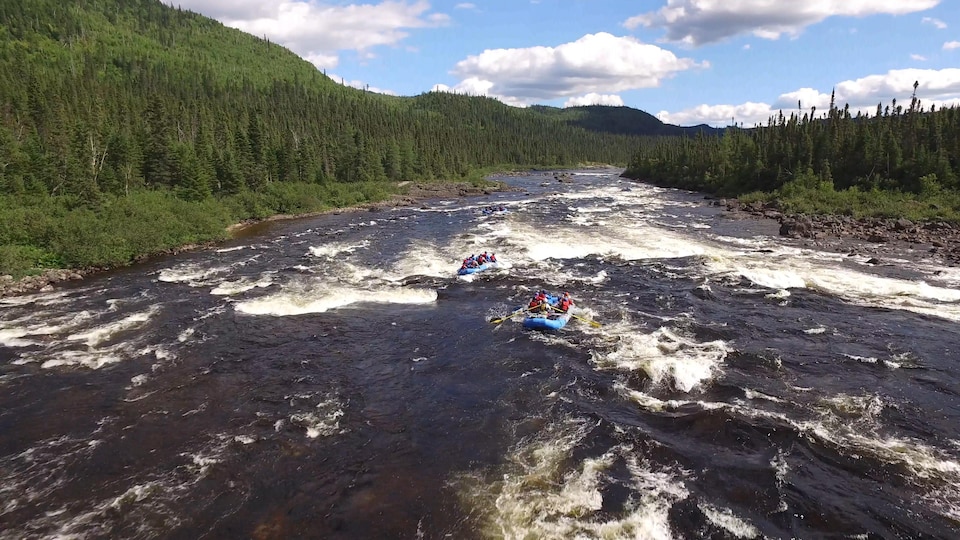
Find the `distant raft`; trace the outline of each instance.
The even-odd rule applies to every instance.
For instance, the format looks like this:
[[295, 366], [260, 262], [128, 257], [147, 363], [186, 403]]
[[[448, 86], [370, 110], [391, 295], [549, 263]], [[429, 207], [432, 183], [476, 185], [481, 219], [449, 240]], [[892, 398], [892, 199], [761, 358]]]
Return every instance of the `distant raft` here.
[[489, 269], [493, 269], [498, 268], [499, 264], [495, 262], [489, 262], [473, 267], [461, 267], [458, 271], [458, 275], [466, 275], [478, 273]]
[[481, 255], [472, 255], [463, 260], [461, 267], [458, 271], [458, 275], [466, 275], [473, 274], [498, 267], [498, 262], [495, 254], [484, 251]]
[[497, 206], [490, 206], [484, 207], [480, 212], [484, 215], [492, 215], [505, 214], [509, 212], [507, 208], [502, 205]]

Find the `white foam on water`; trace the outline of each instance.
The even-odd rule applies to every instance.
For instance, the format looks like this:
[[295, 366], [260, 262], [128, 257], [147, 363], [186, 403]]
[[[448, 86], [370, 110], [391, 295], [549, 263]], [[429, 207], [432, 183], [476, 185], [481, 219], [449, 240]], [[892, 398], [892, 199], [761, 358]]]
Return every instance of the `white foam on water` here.
[[589, 282], [596, 284], [602, 283], [608, 279], [608, 275], [605, 270], [601, 270], [593, 277], [588, 279]]
[[66, 340], [81, 341], [85, 342], [88, 347], [95, 347], [101, 343], [108, 340], [115, 335], [126, 330], [139, 326], [148, 321], [160, 310], [155, 306], [145, 311], [131, 314], [118, 321], [111, 322], [88, 330], [84, 332], [75, 333], [67, 336]]
[[314, 410], [292, 414], [290, 418], [290, 423], [303, 429], [308, 438], [327, 437], [345, 432], [340, 426], [340, 420], [344, 414], [344, 407], [337, 397], [329, 397], [318, 403]]
[[782, 289], [766, 295], [765, 294], [765, 298], [775, 300], [784, 300], [790, 297], [791, 293], [786, 289]]
[[645, 333], [626, 323], [615, 323], [604, 326], [604, 334], [615, 341], [612, 350], [605, 352], [598, 349], [591, 352], [593, 363], [600, 369], [617, 369], [629, 371], [641, 370], [647, 373], [654, 385], [667, 384], [680, 391], [689, 392], [711, 380], [715, 377], [729, 351], [728, 345], [722, 340], [699, 342], [692, 338], [685, 336], [668, 326], [661, 327], [650, 333]]
[[567, 209], [573, 212], [588, 214], [595, 213], [607, 213], [612, 212], [614, 208], [607, 206], [596, 206], [592, 207], [571, 207]]
[[[464, 258], [472, 254], [478, 254], [484, 251], [496, 253], [490, 246], [469, 245], [465, 242], [455, 242], [448, 246], [441, 247], [434, 244], [421, 241], [415, 241], [402, 252], [398, 260], [390, 266], [373, 275], [390, 282], [399, 282], [413, 276], [450, 277], [456, 276]], [[498, 267], [508, 268], [510, 264], [498, 257]], [[466, 276], [457, 276], [462, 278]]]
[[943, 287], [932, 286], [924, 282], [884, 277], [842, 266], [836, 262], [845, 258], [840, 255], [806, 250], [792, 253], [783, 249], [779, 253], [748, 253], [735, 256], [728, 254], [713, 253], [705, 259], [711, 270], [716, 273], [742, 276], [758, 286], [778, 290], [797, 288], [806, 288], [832, 295], [857, 304], [903, 310], [934, 316], [960, 322], [960, 290]]
[[827, 328], [823, 326], [818, 326], [813, 328], [803, 330], [804, 333], [810, 335], [815, 335], [822, 334], [826, 332]]
[[226, 253], [230, 252], [237, 251], [249, 248], [251, 246], [237, 246], [233, 247], [227, 248], [221, 248], [214, 251], [217, 253]]
[[930, 270], [928, 280], [942, 283], [944, 286], [952, 288], [960, 288], [960, 267], [943, 267], [939, 265]]
[[230, 268], [229, 266], [208, 267], [204, 267], [198, 264], [182, 264], [174, 267], [161, 270], [157, 279], [162, 282], [173, 283], [192, 283], [201, 282], [216, 275], [227, 272]]
[[15, 319], [0, 320], [0, 344], [10, 347], [50, 346], [51, 336], [68, 332], [84, 323], [95, 316], [93, 312], [86, 311], [61, 313], [44, 309], [40, 309]]
[[[228, 436], [219, 434], [212, 443], [196, 450], [180, 453], [181, 462], [169, 470], [146, 473], [146, 477], [135, 477], [125, 478], [111, 484], [118, 491], [113, 495], [108, 495], [101, 499], [85, 498], [76, 499], [67, 506], [42, 513], [23, 525], [23, 537], [33, 536], [40, 532], [46, 537], [64, 539], [104, 538], [116, 536], [115, 525], [118, 519], [131, 526], [132, 530], [123, 529], [130, 537], [147, 538], [162, 536], [182, 524], [182, 516], [177, 510], [182, 499], [195, 491], [197, 486], [208, 474], [212, 466], [222, 461], [222, 456], [233, 439]], [[50, 493], [56, 493], [59, 485], [51, 489]]]
[[707, 410], [724, 409], [733, 414], [747, 418], [761, 418], [787, 427], [821, 445], [844, 455], [860, 458], [868, 456], [888, 464], [898, 464], [909, 470], [912, 475], [908, 477], [922, 493], [927, 493], [932, 485], [937, 489], [941, 499], [960, 502], [960, 462], [948, 452], [913, 438], [881, 433], [879, 417], [884, 407], [888, 406], [879, 395], [852, 396], [843, 394], [821, 398], [817, 403], [803, 405], [797, 414], [812, 415], [812, 419], [795, 419], [782, 412], [768, 411], [751, 405], [763, 402], [737, 403], [709, 402], [690, 400], [661, 400], [649, 394], [632, 389], [621, 383], [616, 383], [615, 388], [620, 393], [650, 412], [669, 412], [692, 406]]
[[653, 227], [641, 226], [631, 228], [615, 227], [592, 227], [585, 230], [581, 227], [556, 226], [544, 229], [524, 224], [515, 225], [514, 234], [511, 238], [511, 242], [524, 252], [526, 258], [535, 261], [541, 261], [549, 259], [579, 259], [591, 256], [614, 256], [624, 260], [637, 260], [663, 258], [673, 258], [700, 255], [707, 251], [704, 246], [669, 231]]
[[786, 484], [786, 478], [790, 471], [790, 467], [787, 459], [787, 455], [782, 449], [778, 449], [777, 453], [770, 461], [770, 467], [774, 470], [776, 481], [776, 487], [778, 492], [779, 502], [777, 511], [784, 512], [789, 509], [789, 505], [787, 504], [785, 494], [783, 489]]
[[712, 523], [738, 538], [756, 538], [761, 536], [760, 531], [754, 526], [745, 520], [734, 515], [730, 509], [716, 507], [702, 502], [698, 507], [709, 520]]
[[344, 253], [353, 253], [361, 249], [369, 247], [370, 242], [366, 240], [356, 243], [340, 243], [336, 242], [319, 246], [311, 246], [309, 249], [309, 254], [315, 257], [334, 257]]
[[243, 277], [235, 281], [225, 281], [220, 283], [210, 291], [210, 295], [231, 296], [242, 293], [255, 288], [264, 288], [273, 284], [273, 275], [263, 275], [255, 280], [249, 278]]
[[13, 348], [14, 347], [27, 347], [35, 344], [34, 341], [23, 339], [21, 339], [28, 335], [27, 329], [20, 328], [0, 328], [0, 345]]
[[[32, 337], [31, 344], [35, 349], [23, 351], [12, 363], [16, 365], [39, 363], [44, 370], [66, 366], [79, 366], [96, 369], [151, 352], [141, 349], [144, 336], [140, 329], [161, 309], [155, 305], [144, 311], [131, 314], [118, 320], [101, 321], [117, 317], [116, 312], [109, 307], [101, 312], [84, 311], [51, 317], [46, 324], [27, 323], [17, 333]], [[125, 334], [122, 341], [112, 344], [121, 334]], [[36, 316], [43, 319], [44, 313], [40, 312]]]
[[176, 359], [176, 355], [163, 345], [148, 345], [136, 351], [136, 356], [141, 356], [153, 355], [158, 361], [167, 361]]
[[392, 288], [386, 287], [378, 289], [358, 289], [339, 286], [323, 287], [308, 289], [301, 292], [285, 291], [255, 299], [236, 303], [234, 307], [237, 312], [252, 315], [287, 316], [320, 313], [361, 303], [400, 304], [429, 304], [437, 301], [437, 291], [433, 289]]
[[625, 260], [703, 256], [707, 275], [727, 275], [743, 277], [760, 287], [773, 289], [781, 300], [790, 289], [808, 288], [863, 305], [905, 310], [960, 322], [960, 290], [951, 285], [960, 280], [960, 272], [951, 272], [941, 268], [929, 269], [930, 281], [941, 282], [948, 286], [931, 285], [926, 282], [884, 277], [844, 266], [847, 255], [776, 244], [781, 240], [765, 237], [739, 239], [723, 236], [713, 238], [714, 245], [684, 235], [680, 232], [646, 224], [643, 219], [654, 212], [661, 212], [667, 201], [644, 190], [625, 192], [607, 189], [597, 189], [571, 194], [563, 194], [558, 197], [573, 200], [608, 196], [619, 203], [635, 205], [612, 215], [610, 226], [572, 229], [562, 226], [540, 229], [519, 223], [513, 241], [525, 250], [527, 258], [534, 260], [581, 258], [592, 255], [620, 257]]
[[841, 355], [854, 361], [855, 360], [862, 363], [875, 364], [878, 362], [878, 359], [874, 357], [865, 357], [857, 355], [853, 355], [844, 353]]
[[[82, 366], [87, 368], [96, 370], [108, 365], [118, 363], [124, 360], [125, 356], [113, 350], [93, 351], [83, 351], [68, 350], [55, 353], [54, 358], [42, 361], [41, 367], [45, 369], [49, 369], [66, 366]], [[19, 359], [16, 363], [26, 363], [34, 360], [32, 357]]]
[[597, 226], [602, 226], [606, 224], [606, 221], [602, 220], [593, 220], [589, 215], [581, 214], [572, 214], [565, 217], [565, 219], [574, 224], [580, 226], [584, 227]]
[[[34, 304], [40, 306], [49, 306], [72, 302], [74, 297], [66, 298], [70, 291], [55, 291], [51, 292], [42, 292], [19, 296], [13, 296], [0, 298], [0, 307], [13, 307]], [[75, 290], [72, 294], [78, 294]]]
[[322, 274], [321, 280], [326, 280], [335, 279], [340, 283], [344, 283], [360, 285], [372, 279], [377, 280], [383, 279], [384, 274], [384, 270], [379, 268], [365, 265], [358, 265], [345, 260], [339, 260], [334, 264], [330, 265]]
[[[38, 441], [37, 445], [17, 454], [0, 456], [0, 468], [3, 472], [3, 480], [0, 484], [0, 517], [17, 509], [51, 497], [67, 481], [66, 472], [67, 466], [75, 461], [84, 459], [95, 447], [84, 440], [63, 436]], [[0, 529], [3, 534], [11, 533], [10, 539], [15, 537], [10, 530]]]
[[[667, 470], [654, 470], [649, 463], [642, 461], [628, 444], [615, 446], [601, 456], [571, 461], [575, 450], [582, 442], [589, 428], [584, 421], [571, 422], [565, 425], [549, 427], [539, 438], [522, 442], [507, 458], [509, 464], [501, 479], [490, 486], [479, 479], [463, 478], [463, 495], [468, 504], [476, 506], [485, 519], [484, 531], [488, 536], [509, 539], [544, 538], [633, 538], [668, 539], [675, 537], [668, 521], [671, 506], [689, 496], [679, 473]], [[632, 493], [621, 514], [614, 516], [602, 510], [604, 485], [617, 481], [607, 471], [617, 462], [624, 463], [630, 476], [625, 483]]]
[[513, 229], [509, 221], [486, 221], [476, 225], [474, 231], [473, 237], [468, 241], [470, 246], [477, 247], [481, 247], [485, 244], [489, 243], [498, 239], [509, 238], [513, 235]]
[[769, 395], [759, 391], [747, 388], [744, 388], [745, 397], [748, 399], [760, 399], [770, 401], [776, 403], [782, 403], [785, 401], [775, 396]]

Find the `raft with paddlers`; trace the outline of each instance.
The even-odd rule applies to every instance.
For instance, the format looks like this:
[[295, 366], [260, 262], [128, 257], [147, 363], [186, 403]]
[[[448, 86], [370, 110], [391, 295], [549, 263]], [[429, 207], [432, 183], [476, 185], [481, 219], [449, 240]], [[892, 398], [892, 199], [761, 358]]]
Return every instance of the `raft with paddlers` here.
[[570, 319], [572, 314], [568, 310], [573, 306], [568, 306], [567, 310], [562, 310], [559, 306], [561, 301], [560, 297], [548, 294], [542, 290], [531, 302], [527, 309], [528, 312], [523, 321], [523, 326], [527, 328], [541, 330], [558, 330], [564, 327]]
[[485, 215], [504, 214], [508, 212], [507, 208], [502, 205], [497, 206], [490, 206], [484, 207], [480, 212]]
[[510, 315], [490, 320], [497, 325], [506, 320], [521, 314], [525, 314], [522, 325], [526, 328], [541, 330], [558, 330], [563, 328], [572, 317], [599, 328], [600, 323], [579, 316], [573, 313], [574, 303], [569, 293], [565, 292], [560, 295], [549, 294], [544, 290], [539, 290], [527, 305], [520, 307]]
[[457, 273], [460, 275], [465, 275], [477, 273], [486, 270], [498, 267], [498, 262], [495, 254], [485, 252], [478, 255], [472, 255], [464, 259], [460, 268]]

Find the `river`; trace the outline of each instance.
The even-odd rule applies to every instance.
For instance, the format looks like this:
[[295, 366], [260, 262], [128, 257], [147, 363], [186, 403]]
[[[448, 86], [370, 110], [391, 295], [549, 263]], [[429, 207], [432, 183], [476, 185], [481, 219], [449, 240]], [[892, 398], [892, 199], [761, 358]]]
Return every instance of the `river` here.
[[[960, 526], [960, 270], [913, 257], [868, 264], [867, 257], [821, 251], [778, 236], [773, 221], [731, 219], [698, 195], [624, 181], [613, 170], [583, 170], [561, 185], [548, 172], [503, 178], [521, 190], [377, 211], [353, 211], [265, 224], [225, 244], [91, 277], [50, 292], [0, 299], [0, 538], [458, 538], [958, 538]], [[573, 294], [577, 318], [555, 333], [524, 330], [517, 316], [493, 325], [540, 289]], [[495, 252], [501, 267], [467, 277], [455, 276], [462, 258], [481, 251]], [[486, 216], [489, 205], [503, 205], [508, 211]]]

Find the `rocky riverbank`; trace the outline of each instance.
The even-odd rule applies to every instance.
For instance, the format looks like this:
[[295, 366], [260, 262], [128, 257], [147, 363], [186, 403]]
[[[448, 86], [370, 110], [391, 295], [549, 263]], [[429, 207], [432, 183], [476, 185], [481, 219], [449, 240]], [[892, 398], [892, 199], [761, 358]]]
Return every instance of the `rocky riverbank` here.
[[[501, 182], [487, 187], [479, 187], [466, 182], [447, 182], [445, 183], [415, 183], [401, 184], [401, 188], [406, 188], [404, 194], [394, 196], [387, 200], [364, 204], [354, 207], [333, 209], [328, 211], [294, 215], [277, 215], [261, 220], [252, 220], [232, 225], [227, 230], [232, 233], [236, 232], [248, 226], [265, 221], [304, 218], [333, 212], [356, 211], [377, 211], [389, 208], [418, 205], [422, 205], [432, 199], [479, 196], [513, 189]], [[16, 279], [9, 275], [0, 275], [0, 298], [38, 291], [49, 291], [62, 282], [78, 280], [95, 273], [102, 272], [110, 268], [86, 268], [82, 269], [48, 269], [39, 274]], [[133, 263], [141, 262], [152, 257], [170, 255], [192, 250], [209, 247], [216, 243], [209, 243], [183, 246], [147, 256], [138, 257]]]
[[880, 265], [885, 256], [928, 258], [938, 260], [948, 266], [960, 266], [960, 226], [943, 221], [933, 221], [918, 223], [902, 218], [865, 218], [861, 219], [840, 215], [792, 215], [781, 212], [776, 202], [743, 204], [735, 199], [714, 199], [711, 204], [723, 207], [729, 216], [735, 219], [751, 218], [775, 220], [779, 222], [779, 234], [785, 237], [806, 240], [809, 246], [870, 256]]

